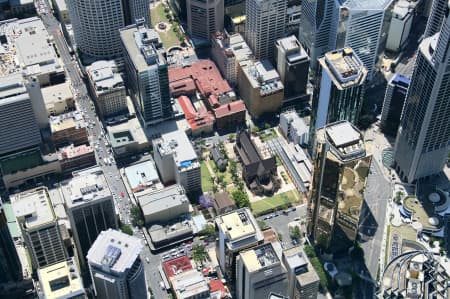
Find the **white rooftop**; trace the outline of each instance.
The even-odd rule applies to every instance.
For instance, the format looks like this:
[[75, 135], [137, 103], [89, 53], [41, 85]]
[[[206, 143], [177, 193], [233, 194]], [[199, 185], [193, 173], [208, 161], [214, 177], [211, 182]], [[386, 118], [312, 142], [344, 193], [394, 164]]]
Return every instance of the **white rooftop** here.
[[347, 144], [354, 143], [358, 143], [361, 138], [360, 133], [355, 129], [353, 127], [349, 122], [339, 122], [326, 127], [326, 131], [330, 140], [331, 140], [336, 147], [339, 147]]
[[157, 170], [155, 164], [152, 160], [149, 160], [144, 162], [133, 165], [125, 168], [125, 174], [132, 190], [134, 191], [134, 189], [141, 186], [144, 187], [148, 187], [154, 185], [159, 182], [160, 182]]
[[106, 231], [102, 231], [89, 250], [87, 254], [87, 259], [89, 264], [108, 272], [123, 273], [129, 270], [138, 257], [143, 248], [142, 241], [136, 237], [125, 234], [116, 230], [109, 229]]
[[256, 61], [247, 60], [240, 63], [243, 71], [251, 83], [253, 88], [260, 88], [261, 93], [268, 93], [279, 90], [281, 91], [284, 88], [279, 75], [276, 70], [268, 60]]
[[163, 210], [170, 209], [174, 207], [190, 203], [185, 193], [184, 189], [181, 185], [175, 184], [158, 190], [146, 191], [142, 193], [137, 193], [137, 199], [142, 209], [144, 215], [153, 214]]
[[197, 155], [194, 149], [185, 132], [181, 130], [176, 130], [171, 132], [162, 134], [159, 142], [160, 146], [158, 149], [162, 155], [173, 154], [175, 163], [179, 167], [188, 167], [190, 162], [196, 162], [198, 159]]
[[109, 61], [101, 60], [102, 61], [97, 61], [90, 65], [86, 69], [92, 82], [95, 87], [97, 93], [101, 93], [104, 90], [108, 90], [114, 88], [120, 88], [118, 87], [124, 88], [122, 77], [120, 75], [117, 71], [117, 65], [113, 60]]
[[190, 270], [179, 274], [171, 278], [173, 287], [176, 293], [177, 298], [181, 299], [188, 298], [196, 298], [196, 295], [204, 294], [205, 293], [209, 293], [209, 289], [208, 284], [205, 278], [202, 273], [196, 270]]
[[61, 191], [68, 208], [72, 208], [90, 202], [107, 198], [112, 198], [112, 194], [103, 172], [99, 166], [93, 167], [73, 173], [74, 177], [61, 183]]
[[28, 229], [38, 228], [39, 226], [54, 222], [56, 221], [56, 219], [46, 187], [41, 187], [39, 188], [33, 189], [12, 195], [10, 198], [14, 213], [19, 223], [24, 223], [25, 227]]

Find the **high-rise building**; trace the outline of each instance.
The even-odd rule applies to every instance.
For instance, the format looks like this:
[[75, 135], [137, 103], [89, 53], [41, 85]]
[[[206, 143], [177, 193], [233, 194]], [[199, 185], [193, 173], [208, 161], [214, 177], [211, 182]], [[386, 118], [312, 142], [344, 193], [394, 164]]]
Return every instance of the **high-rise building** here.
[[168, 67], [161, 48], [161, 41], [157, 32], [141, 24], [127, 26], [120, 31], [120, 35], [122, 43], [126, 74], [126, 80], [130, 89], [130, 92], [142, 120], [148, 125], [157, 123], [172, 117], [172, 109], [170, 99], [168, 77]]
[[264, 237], [254, 217], [248, 208], [243, 208], [216, 217], [215, 221], [219, 231], [219, 244], [217, 248], [219, 264], [220, 268], [227, 278], [234, 281], [236, 274], [236, 259], [240, 251], [262, 244], [264, 241]]
[[113, 197], [102, 170], [98, 167], [87, 168], [73, 173], [74, 177], [67, 181], [61, 183], [60, 189], [64, 202], [70, 223], [73, 236], [81, 264], [84, 265], [87, 252], [98, 236], [101, 232], [110, 228], [116, 229], [118, 226]]
[[406, 96], [410, 82], [410, 79], [400, 74], [395, 74], [389, 82], [387, 86], [384, 100], [382, 109], [380, 125], [382, 130], [387, 134], [394, 136], [396, 135], [400, 123], [400, 119], [403, 108], [405, 102]]
[[448, 0], [433, 0], [432, 2], [430, 14], [424, 34], [424, 37], [428, 37], [432, 36], [440, 31], [441, 27], [442, 27], [445, 16], [449, 9]]
[[46, 299], [83, 299], [87, 298], [86, 296], [81, 277], [73, 258], [46, 267], [38, 269], [37, 273], [38, 275], [40, 288], [39, 294], [39, 298]]
[[367, 152], [362, 134], [348, 121], [340, 121], [325, 126], [317, 131], [317, 153], [314, 158], [315, 163], [314, 168], [312, 194], [310, 203], [310, 210], [312, 214], [312, 220], [309, 224], [309, 232], [316, 244], [333, 252], [340, 252], [345, 251], [351, 247], [356, 239], [363, 201], [363, 196], [372, 156]]
[[141, 240], [137, 238], [115, 230], [109, 229], [109, 230], [101, 232], [87, 254], [87, 259], [96, 297], [100, 299], [132, 299], [147, 298], [147, 290], [145, 277], [144, 266], [139, 255], [144, 247]]
[[211, 0], [207, 1], [201, 0], [186, 0], [188, 34], [193, 37], [210, 40], [216, 32], [222, 32], [224, 27], [224, 0]]
[[308, 80], [309, 64], [309, 58], [307, 54], [296, 37], [293, 35], [288, 37], [280, 39], [276, 41], [276, 63], [277, 69], [284, 87], [284, 102], [290, 102], [293, 100], [297, 100], [306, 97], [306, 92]]
[[331, 34], [331, 28], [333, 12], [335, 5], [335, 0], [307, 0], [301, 2], [301, 8], [302, 12], [300, 21], [299, 40], [311, 59], [311, 69], [315, 70], [317, 66], [317, 59], [330, 50], [329, 41]]
[[89, 77], [90, 86], [99, 110], [100, 115], [103, 117], [111, 116], [128, 111], [127, 107], [126, 92], [124, 83], [121, 76], [118, 72], [116, 63], [112, 60], [108, 61], [97, 61], [86, 68], [88, 79]]
[[22, 270], [22, 266], [19, 259], [14, 243], [9, 230], [5, 212], [2, 205], [1, 198], [0, 200], [0, 273], [3, 273], [0, 276], [0, 283], [12, 282], [21, 280], [23, 277]]
[[96, 58], [117, 58], [122, 55], [122, 51], [120, 41], [119, 30], [126, 25], [135, 23], [137, 19], [145, 19], [146, 24], [150, 25], [150, 9], [148, 0], [114, 0], [106, 1], [90, 0], [86, 1], [72, 0], [67, 0], [68, 9], [73, 28], [75, 41], [78, 49], [83, 53]]
[[284, 251], [282, 259], [288, 273], [288, 298], [316, 299], [318, 294], [320, 281], [319, 277], [305, 253], [302, 247], [293, 247]]
[[268, 59], [273, 60], [275, 57], [275, 44], [276, 40], [283, 37], [286, 29], [286, 18], [287, 0], [248, 0], [246, 3], [246, 13], [245, 36], [244, 36], [247, 43], [252, 50], [256, 59]]
[[397, 52], [403, 49], [407, 44], [408, 38], [411, 30], [415, 12], [415, 6], [411, 5], [410, 1], [403, 0], [396, 3], [392, 12], [392, 17], [389, 28], [389, 31], [386, 43], [386, 50]]
[[251, 299], [268, 298], [269, 294], [273, 292], [278, 294], [287, 295], [288, 280], [287, 279], [287, 272], [278, 255], [272, 243], [266, 243], [241, 252], [240, 253], [237, 259], [236, 288], [236, 299]]
[[356, 54], [350, 47], [326, 53], [323, 57], [319, 58], [319, 68], [313, 96], [310, 131], [310, 153], [314, 153], [315, 139], [315, 132], [320, 128], [324, 127], [326, 124], [342, 120], [347, 120], [355, 124], [357, 124], [362, 107], [364, 94], [364, 89], [367, 71], [362, 62]]
[[450, 148], [450, 100], [450, 18], [448, 13], [439, 33], [425, 39], [420, 43], [416, 61], [407, 96], [394, 149], [394, 166], [401, 179], [411, 183], [420, 178], [436, 174], [442, 171]]
[[56, 216], [46, 187], [41, 187], [15, 194], [10, 197], [13, 209], [27, 247], [30, 253], [32, 265], [34, 269], [47, 266], [59, 262], [66, 260], [67, 256], [61, 235], [59, 230]]
[[332, 32], [330, 36], [330, 49], [338, 49], [346, 47], [351, 47], [363, 63], [367, 70], [367, 78], [370, 80], [375, 72], [375, 65], [379, 54], [384, 48], [389, 28], [389, 22], [387, 18], [391, 15], [385, 12], [390, 11], [393, 1], [391, 0], [345, 0], [335, 8], [333, 17]]
[[176, 182], [178, 184], [183, 186], [187, 193], [193, 192], [201, 190], [201, 169], [198, 157], [194, 149], [185, 132], [180, 130], [175, 131], [164, 134], [159, 138], [152, 140], [152, 143], [154, 151], [154, 159], [162, 181], [165, 184]]

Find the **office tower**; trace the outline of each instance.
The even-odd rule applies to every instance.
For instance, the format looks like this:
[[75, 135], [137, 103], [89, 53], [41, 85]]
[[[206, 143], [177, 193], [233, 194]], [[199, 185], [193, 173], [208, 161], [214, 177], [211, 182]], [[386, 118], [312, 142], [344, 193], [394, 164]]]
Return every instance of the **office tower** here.
[[208, 1], [198, 0], [186, 0], [187, 12], [187, 18], [188, 34], [192, 37], [208, 40], [210, 40], [216, 32], [222, 32], [224, 27], [224, 0], [212, 0]]
[[326, 124], [342, 120], [347, 120], [354, 124], [357, 124], [362, 106], [364, 94], [364, 85], [368, 70], [364, 67], [363, 63], [351, 48], [344, 48], [329, 52], [319, 59], [319, 68], [313, 96], [310, 131], [310, 153], [313, 155], [315, 143], [315, 132], [320, 128], [324, 127]]
[[325, 126], [317, 131], [317, 153], [314, 158], [315, 164], [313, 178], [313, 184], [310, 205], [310, 211], [312, 211], [312, 220], [309, 224], [309, 231], [315, 244], [332, 252], [340, 252], [348, 250], [356, 241], [363, 200], [363, 196], [372, 156], [367, 152], [362, 134], [348, 121], [340, 121]]
[[38, 274], [40, 289], [39, 298], [48, 299], [87, 299], [81, 277], [73, 258], [42, 268], [38, 269], [37, 274]]
[[74, 0], [67, 0], [68, 9], [73, 28], [74, 36], [77, 47], [83, 53], [96, 58], [116, 58], [122, 55], [119, 32], [120, 29], [127, 25], [136, 23], [137, 18], [144, 21], [150, 27], [150, 5], [148, 0], [111, 0], [107, 1], [91, 0], [84, 1]]
[[15, 247], [14, 242], [9, 231], [8, 225], [5, 213], [0, 198], [0, 272], [3, 275], [0, 275], [0, 284], [8, 282], [12, 282], [21, 280], [23, 278], [22, 267]]
[[73, 178], [61, 183], [60, 189], [70, 223], [73, 236], [81, 264], [84, 265], [87, 252], [98, 236], [100, 232], [112, 228], [118, 228], [118, 223], [114, 206], [113, 197], [102, 170], [97, 166], [73, 173]]
[[132, 299], [147, 298], [147, 290], [145, 277], [144, 266], [139, 255], [143, 248], [142, 240], [115, 230], [109, 229], [109, 230], [101, 232], [89, 250], [87, 256], [88, 263], [96, 297], [100, 299]]
[[104, 118], [127, 112], [128, 110], [126, 96], [126, 90], [121, 76], [118, 72], [116, 63], [112, 60], [108, 61], [97, 61], [86, 68], [87, 76], [88, 77], [92, 93], [94, 95], [95, 101], [99, 110], [99, 114]]
[[410, 79], [400, 74], [397, 74], [392, 77], [387, 86], [384, 100], [382, 109], [380, 125], [382, 130], [387, 134], [394, 136], [396, 135], [400, 123], [400, 119], [403, 108], [405, 102], [406, 96], [410, 82]]
[[393, 0], [362, 0], [358, 1], [352, 0], [345, 0], [342, 4], [337, 7], [334, 12], [332, 28], [332, 32], [330, 36], [330, 49], [338, 49], [346, 47], [351, 47], [363, 63], [367, 70], [367, 77], [370, 81], [375, 72], [375, 65], [380, 51], [384, 50], [389, 24], [388, 20], [390, 13], [385, 15], [386, 11], [390, 11]]
[[331, 34], [332, 19], [334, 8], [334, 0], [305, 0], [307, 1], [302, 1], [301, 6], [302, 13], [300, 23], [299, 40], [309, 55], [311, 62], [310, 66], [314, 71], [317, 66], [317, 59], [328, 51], [331, 50], [329, 46], [329, 41]]
[[187, 193], [201, 190], [201, 169], [198, 157], [192, 145], [185, 132], [180, 130], [162, 134], [160, 138], [153, 139], [152, 143], [154, 151], [154, 159], [160, 175], [161, 180], [165, 184], [176, 182], [178, 184], [183, 186]]
[[273, 292], [278, 294], [287, 295], [287, 289], [288, 283], [287, 276], [287, 272], [275, 250], [272, 243], [266, 243], [241, 252], [237, 260], [236, 287], [236, 295], [237, 299], [253, 299], [268, 298], [269, 294]]
[[405, 0], [401, 0], [395, 4], [392, 14], [392, 17], [386, 42], [386, 50], [397, 52], [403, 49], [407, 44], [408, 38], [410, 33], [415, 12], [416, 8], [409, 2]]
[[126, 74], [126, 80], [130, 89], [130, 92], [136, 106], [139, 114], [146, 125], [154, 124], [172, 117], [172, 111], [170, 99], [168, 77], [168, 67], [161, 48], [161, 41], [157, 32], [141, 24], [127, 26], [120, 31], [120, 35], [122, 43]]
[[44, 129], [48, 128], [49, 124], [48, 116], [46, 110], [45, 104], [41, 88], [41, 85], [36, 77], [30, 77], [25, 82], [25, 86], [31, 100], [32, 105], [34, 114], [38, 125], [40, 129]]
[[24, 85], [21, 74], [15, 74], [0, 78], [0, 156], [10, 153], [12, 153], [33, 147], [37, 147], [41, 142], [41, 137], [33, 109], [33, 105]]
[[47, 266], [59, 262], [64, 261], [67, 257], [60, 232], [58, 226], [57, 219], [46, 187], [40, 187], [12, 195], [10, 198], [15, 215], [31, 257], [31, 261], [34, 269]]
[[128, 25], [137, 23], [137, 20], [142, 21], [143, 18], [145, 23], [150, 29], [151, 25], [150, 4], [151, 1], [147, 0], [123, 0], [124, 12], [125, 20], [125, 24]]
[[123, 10], [123, 5], [121, 0], [100, 1], [96, 0], [81, 1], [77, 0], [67, 0], [68, 11], [72, 22], [74, 36], [77, 48], [83, 53], [96, 58], [115, 58], [121, 55], [120, 39], [119, 34], [119, 29], [125, 27], [125, 22]]
[[254, 217], [248, 208], [243, 208], [216, 217], [215, 221], [218, 228], [219, 234], [218, 247], [217, 245], [219, 265], [222, 271], [228, 279], [234, 281], [236, 276], [236, 259], [240, 251], [254, 247], [264, 242], [264, 237]]
[[267, 59], [274, 60], [275, 44], [276, 40], [283, 37], [286, 27], [286, 18], [287, 0], [248, 0], [246, 3], [246, 13], [245, 36], [244, 36], [247, 43], [252, 50], [256, 59]]
[[432, 36], [437, 33], [440, 32], [445, 16], [448, 12], [449, 9], [448, 0], [432, 0], [432, 4], [430, 14], [428, 19], [426, 28], [424, 33], [424, 37], [428, 37]]
[[306, 92], [308, 80], [309, 64], [309, 58], [307, 54], [296, 37], [293, 35], [288, 37], [280, 39], [276, 41], [276, 63], [277, 69], [284, 87], [284, 103], [300, 99], [306, 97]]
[[294, 247], [283, 251], [282, 259], [288, 274], [288, 298], [316, 299], [318, 294], [320, 281], [319, 277], [317, 273], [310, 262], [303, 249], [303, 247]]
[[436, 174], [442, 171], [450, 148], [450, 69], [450, 18], [448, 14], [442, 26], [441, 32], [425, 39], [420, 43], [414, 70], [407, 96], [394, 149], [394, 167], [402, 179], [410, 183], [420, 178]]

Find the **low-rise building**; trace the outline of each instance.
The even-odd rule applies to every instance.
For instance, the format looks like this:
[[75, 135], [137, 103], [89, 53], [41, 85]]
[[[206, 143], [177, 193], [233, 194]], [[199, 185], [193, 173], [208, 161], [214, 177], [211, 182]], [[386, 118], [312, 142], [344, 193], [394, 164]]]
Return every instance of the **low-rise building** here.
[[301, 298], [312, 299], [317, 298], [319, 288], [320, 280], [315, 270], [301, 247], [294, 247], [284, 251], [282, 259], [288, 274], [288, 288], [287, 286], [288, 294], [287, 292], [288, 298]]
[[175, 182], [183, 186], [187, 193], [201, 190], [201, 177], [199, 160], [196, 153], [185, 132], [178, 130], [173, 132], [165, 133], [159, 138], [153, 140], [154, 158], [157, 167], [160, 174], [161, 181], [165, 184]]
[[157, 170], [155, 164], [152, 160], [147, 160], [147, 161], [139, 163], [126, 167], [124, 170], [127, 181], [133, 193], [137, 193], [148, 189], [155, 190], [164, 188], [160, 181]]
[[70, 82], [66, 81], [66, 82], [46, 87], [41, 89], [42, 94], [47, 112], [50, 117], [50, 115], [54, 116], [66, 113], [75, 110], [75, 102], [73, 94], [70, 86]]
[[96, 164], [94, 149], [88, 145], [83, 144], [78, 146], [70, 145], [59, 149], [58, 154], [58, 158], [60, 163], [61, 171], [64, 173], [70, 173], [76, 170], [92, 166]]
[[116, 64], [113, 60], [108, 61], [102, 60], [95, 62], [86, 68], [91, 90], [100, 113], [101, 117], [105, 118], [126, 112], [127, 108], [126, 91], [124, 83], [121, 76], [118, 71]]
[[80, 111], [74, 111], [70, 112], [56, 116], [50, 116], [50, 128], [52, 136], [52, 140], [55, 147], [59, 147], [70, 144], [79, 145], [88, 143], [88, 136], [87, 127], [82, 115]]
[[287, 139], [295, 144], [306, 145], [308, 144], [309, 128], [306, 124], [303, 119], [299, 117], [295, 110], [287, 111], [280, 114], [280, 122], [279, 126], [283, 134]]
[[193, 227], [190, 222], [182, 221], [184, 222], [179, 222], [173, 223], [167, 226], [154, 225], [148, 230], [150, 237], [151, 241], [150, 248], [153, 250], [157, 250], [184, 242], [193, 238], [193, 234], [194, 232]]
[[191, 208], [190, 203], [186, 195], [183, 187], [177, 184], [157, 190], [147, 190], [136, 194], [137, 201], [143, 213], [145, 219], [145, 223], [148, 224], [160, 223], [164, 224], [181, 216], [189, 213]]
[[283, 103], [284, 95], [284, 87], [276, 70], [270, 63], [268, 60], [259, 61], [251, 60], [246, 60], [239, 62], [238, 83], [241, 96], [249, 112], [253, 117], [257, 118], [263, 114], [276, 112], [280, 109]]
[[216, 144], [211, 148], [210, 153], [210, 159], [213, 160], [218, 170], [223, 171], [221, 172], [225, 171], [228, 163], [227, 159], [225, 157], [219, 148], [217, 144]]
[[219, 233], [218, 248], [217, 246], [219, 264], [222, 271], [228, 279], [234, 281], [236, 276], [236, 258], [242, 250], [248, 249], [263, 243], [264, 237], [251, 211], [247, 208], [242, 208], [216, 217], [215, 221], [218, 228]]
[[107, 126], [108, 135], [114, 154], [118, 157], [126, 156], [131, 155], [142, 152], [150, 148], [151, 145], [138, 119], [135, 117], [127, 120], [113, 125]]
[[29, 16], [36, 15], [36, 8], [33, 0], [4, 0], [0, 2], [0, 19], [5, 20], [13, 18], [22, 18], [25, 16]]
[[266, 243], [241, 252], [239, 256], [237, 264], [236, 287], [237, 299], [251, 299], [268, 298], [269, 294], [272, 292], [279, 294], [287, 295], [288, 285], [287, 272], [275, 250], [272, 243]]
[[82, 299], [87, 298], [86, 296], [81, 277], [73, 258], [66, 261], [63, 261], [37, 270], [40, 288], [39, 294], [39, 298], [46, 299]]
[[66, 0], [52, 0], [53, 7], [58, 17], [58, 20], [62, 23], [67, 24], [71, 23], [70, 18], [67, 7]]
[[222, 193], [218, 193], [214, 194], [213, 199], [213, 206], [218, 216], [219, 215], [227, 213], [228, 213], [236, 209], [237, 208], [235, 204], [228, 193], [226, 192], [220, 192]]
[[196, 109], [193, 105], [190, 98], [186, 96], [178, 96], [178, 102], [180, 106], [183, 111], [185, 118], [189, 126], [188, 133], [190, 135], [197, 136], [213, 132], [214, 121], [214, 117], [211, 112], [207, 111], [206, 107], [199, 102]]

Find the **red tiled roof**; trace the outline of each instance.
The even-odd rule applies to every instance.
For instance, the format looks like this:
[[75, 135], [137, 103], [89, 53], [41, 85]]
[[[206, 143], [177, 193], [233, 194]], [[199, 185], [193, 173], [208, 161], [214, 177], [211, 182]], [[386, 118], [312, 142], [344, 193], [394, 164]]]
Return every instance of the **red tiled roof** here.
[[230, 103], [221, 105], [221, 106], [215, 109], [214, 108], [214, 112], [217, 119], [218, 118], [224, 117], [231, 114], [237, 113], [243, 111], [245, 111], [245, 105], [243, 101], [241, 100], [237, 100]]
[[212, 126], [214, 122], [214, 117], [211, 112], [208, 112], [205, 107], [201, 107], [196, 110], [191, 101], [188, 97], [184, 96], [179, 96], [178, 100], [183, 111], [185, 115], [185, 117], [191, 128], [194, 131], [204, 126]]
[[176, 275], [178, 271], [184, 272], [193, 269], [190, 259], [187, 256], [183, 255], [185, 256], [178, 257], [162, 263], [162, 267], [165, 273], [168, 278], [172, 277]]
[[215, 280], [210, 280], [209, 282], [210, 288], [210, 292], [212, 293], [218, 291], [225, 292], [225, 288], [221, 280], [217, 279]]
[[216, 108], [219, 106], [220, 106], [220, 102], [217, 96], [215, 95], [211, 95], [208, 97], [208, 101], [211, 107]]
[[216, 65], [210, 60], [198, 60], [190, 65], [182, 67], [169, 68], [168, 72], [170, 91], [175, 90], [174, 86], [181, 80], [189, 78], [193, 80], [198, 91], [205, 97], [209, 96], [210, 94], [219, 95], [228, 92], [232, 90], [227, 81], [223, 79]]
[[184, 78], [182, 79], [177, 81], [171, 82], [169, 86], [170, 92], [173, 96], [191, 94], [195, 93], [196, 89], [196, 87], [194, 81], [190, 78]]

